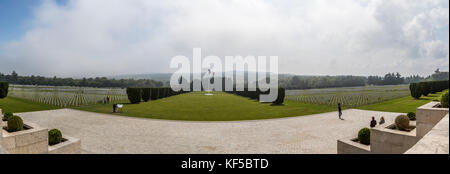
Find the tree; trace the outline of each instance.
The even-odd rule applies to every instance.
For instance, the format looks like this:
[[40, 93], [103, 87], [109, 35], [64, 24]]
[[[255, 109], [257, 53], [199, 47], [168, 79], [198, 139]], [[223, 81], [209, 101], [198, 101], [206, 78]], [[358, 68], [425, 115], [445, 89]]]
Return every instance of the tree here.
[[13, 83], [16, 83], [18, 80], [18, 75], [14, 70], [11, 74], [12, 79], [11, 77], [11, 79]]
[[51, 77], [33, 76], [35, 75], [27, 76], [19, 76], [14, 70], [13, 73], [9, 75], [5, 75], [0, 72], [0, 81], [4, 81], [11, 84], [30, 85], [37, 85], [60, 86], [72, 86], [95, 87], [103, 88], [108, 87], [119, 87], [123, 88], [128, 87], [162, 87], [164, 83], [148, 79], [137, 79], [139, 80], [131, 79], [122, 79], [118, 80], [114, 79], [109, 79], [105, 77], [85, 78], [80, 79], [66, 78], [59, 78], [55, 76]]

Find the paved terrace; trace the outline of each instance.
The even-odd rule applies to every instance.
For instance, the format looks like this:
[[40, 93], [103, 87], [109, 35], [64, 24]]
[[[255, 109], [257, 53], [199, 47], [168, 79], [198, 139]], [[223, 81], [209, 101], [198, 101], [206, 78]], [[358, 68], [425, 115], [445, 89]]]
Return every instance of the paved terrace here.
[[447, 114], [437, 125], [420, 140], [410, 149], [405, 153], [407, 154], [449, 154], [449, 114]]
[[385, 117], [387, 124], [392, 123], [399, 113], [393, 113], [352, 109], [343, 111], [343, 120], [339, 120], [336, 112], [297, 117], [264, 120], [248, 121], [208, 122], [174, 121], [136, 118], [95, 113], [69, 109], [23, 113], [19, 114], [26, 121], [33, 122], [45, 127], [60, 129], [64, 134], [81, 139], [83, 152], [88, 153], [165, 153], [221, 153], [242, 153], [246, 154], [259, 153], [318, 153], [337, 154], [337, 140], [343, 138], [357, 135], [357, 131], [363, 127], [368, 127], [372, 116], [376, 116], [377, 122], [381, 116]]

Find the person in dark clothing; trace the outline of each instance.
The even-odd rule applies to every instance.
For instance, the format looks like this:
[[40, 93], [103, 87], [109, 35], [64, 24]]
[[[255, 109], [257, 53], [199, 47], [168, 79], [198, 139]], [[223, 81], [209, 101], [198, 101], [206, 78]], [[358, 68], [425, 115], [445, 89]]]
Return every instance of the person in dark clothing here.
[[113, 113], [115, 113], [116, 112], [117, 104], [113, 104]]
[[339, 119], [344, 120], [340, 117], [342, 116], [342, 111], [340, 101], [338, 104], [338, 111]]
[[376, 126], [377, 124], [377, 123], [374, 117], [372, 117], [372, 121], [370, 123], [370, 127], [372, 128]]

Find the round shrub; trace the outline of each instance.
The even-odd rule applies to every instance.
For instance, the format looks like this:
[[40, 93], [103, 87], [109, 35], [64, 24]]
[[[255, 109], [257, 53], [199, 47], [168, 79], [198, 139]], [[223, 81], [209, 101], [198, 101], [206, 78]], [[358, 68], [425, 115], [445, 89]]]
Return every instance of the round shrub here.
[[368, 128], [362, 128], [358, 133], [358, 139], [361, 144], [370, 145], [370, 129]]
[[48, 132], [48, 140], [49, 145], [54, 145], [60, 143], [62, 140], [62, 134], [60, 130], [56, 129], [53, 129]]
[[408, 116], [404, 115], [400, 115], [396, 117], [395, 121], [395, 125], [397, 129], [402, 130], [407, 130], [411, 127], [409, 126], [410, 118]]
[[7, 125], [7, 130], [10, 132], [15, 132], [23, 130], [23, 125], [24, 127], [23, 120], [18, 116], [12, 116], [8, 118]]
[[14, 113], [9, 112], [5, 112], [4, 117], [3, 115], [2, 121], [8, 121], [8, 118], [14, 115], [12, 114]]
[[440, 99], [441, 105], [443, 108], [449, 108], [449, 92], [448, 90], [446, 91], [442, 94]]
[[409, 112], [407, 115], [410, 120], [412, 121], [416, 120], [416, 114], [413, 112]]

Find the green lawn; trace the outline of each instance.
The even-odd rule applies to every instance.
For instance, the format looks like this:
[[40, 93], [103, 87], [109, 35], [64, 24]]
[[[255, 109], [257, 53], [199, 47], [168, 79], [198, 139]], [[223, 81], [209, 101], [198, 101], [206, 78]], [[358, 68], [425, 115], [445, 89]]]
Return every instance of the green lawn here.
[[405, 113], [412, 112], [416, 112], [416, 109], [421, 106], [436, 99], [440, 98], [441, 93], [437, 93], [435, 94], [431, 94], [426, 97], [423, 97], [423, 96], [419, 99], [414, 99], [413, 97], [409, 96], [396, 99], [383, 102], [359, 107], [356, 109], [372, 110], [379, 111], [396, 112]]
[[[306, 104], [286, 100], [283, 106], [272, 106], [269, 104], [264, 104], [243, 97], [221, 92], [214, 92], [212, 96], [204, 95], [206, 92], [194, 92], [192, 93], [184, 94], [154, 101], [144, 102], [137, 104], [125, 104], [122, 112], [114, 115], [148, 118], [175, 120], [210, 121], [254, 120], [298, 116], [336, 111], [336, 107], [326, 105]], [[435, 94], [431, 94], [427, 97], [423, 97], [417, 100], [409, 96], [374, 104], [357, 107], [357, 109], [406, 113], [409, 112], [415, 112], [416, 108], [429, 102], [439, 98], [440, 93]], [[4, 99], [0, 99], [0, 108], [5, 112], [26, 112], [46, 110], [59, 109], [59, 107], [54, 106], [11, 97]], [[112, 104], [98, 104], [76, 107], [74, 109], [103, 113], [112, 113]]]
[[18, 113], [19, 112], [28, 112], [46, 110], [58, 109], [60, 108], [55, 106], [39, 103], [38, 103], [22, 99], [20, 99], [12, 97], [7, 97], [4, 99], [0, 99], [0, 109], [1, 107], [3, 113], [8, 112]]
[[[334, 107], [309, 104], [302, 104], [295, 102], [286, 100], [283, 106], [272, 106], [269, 104], [264, 104], [243, 97], [221, 92], [214, 92], [212, 96], [208, 96], [203, 92], [194, 92], [153, 101], [145, 102], [138, 104], [124, 104], [123, 112], [116, 115], [136, 117], [161, 119], [176, 120], [209, 121], [251, 120], [276, 118], [296, 116], [307, 115], [338, 110]], [[99, 104], [87, 106], [74, 107], [74, 109], [110, 114], [112, 111], [112, 104]]]

